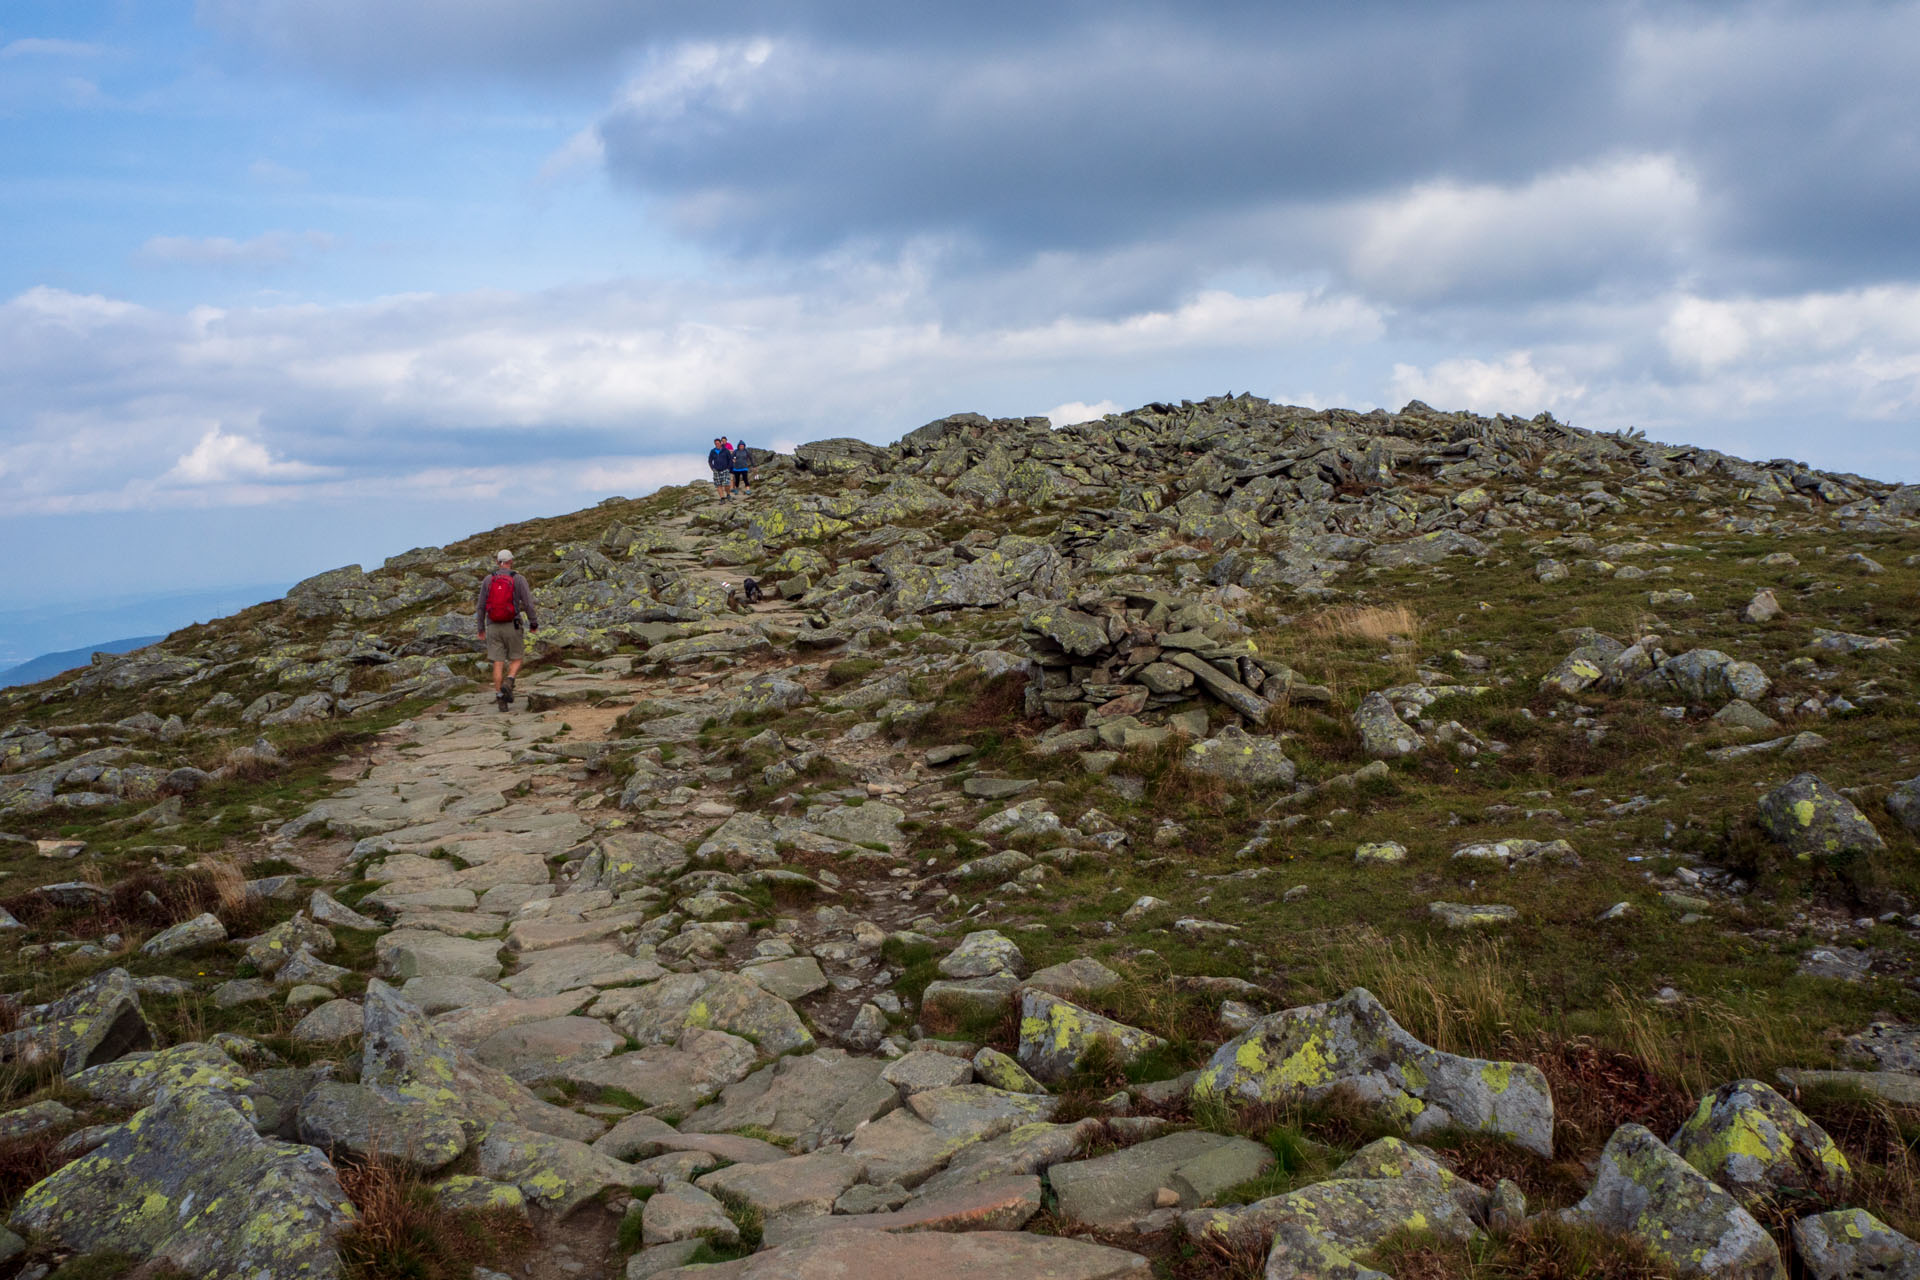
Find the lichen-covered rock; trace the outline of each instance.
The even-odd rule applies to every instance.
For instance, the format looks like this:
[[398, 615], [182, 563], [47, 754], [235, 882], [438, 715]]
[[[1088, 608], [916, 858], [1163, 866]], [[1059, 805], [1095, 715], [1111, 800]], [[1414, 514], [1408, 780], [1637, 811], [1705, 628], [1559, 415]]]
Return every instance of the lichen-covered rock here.
[[523, 1192], [516, 1186], [473, 1175], [455, 1175], [433, 1185], [432, 1190], [441, 1207], [450, 1212], [469, 1210], [503, 1210], [525, 1216], [526, 1198]]
[[1362, 1268], [1356, 1259], [1399, 1230], [1420, 1231], [1465, 1241], [1479, 1234], [1475, 1223], [1486, 1212], [1487, 1192], [1461, 1179], [1417, 1149], [1391, 1137], [1368, 1145], [1323, 1181], [1244, 1206], [1189, 1210], [1179, 1217], [1189, 1237], [1231, 1247], [1270, 1247], [1266, 1274], [1272, 1280], [1319, 1280], [1322, 1276], [1350, 1280], [1379, 1274]]
[[1627, 1124], [1616, 1130], [1603, 1150], [1593, 1186], [1585, 1198], [1565, 1215], [1568, 1220], [1634, 1239], [1685, 1276], [1703, 1276], [1718, 1280], [1786, 1280], [1778, 1248], [1762, 1226], [1730, 1195], [1674, 1153], [1641, 1125]]
[[1337, 1090], [1371, 1105], [1417, 1135], [1455, 1126], [1501, 1136], [1541, 1155], [1551, 1155], [1553, 1101], [1543, 1074], [1530, 1064], [1484, 1061], [1445, 1053], [1425, 1045], [1403, 1030], [1369, 992], [1357, 987], [1336, 1001], [1282, 1011], [1265, 1018], [1215, 1052], [1194, 1084], [1195, 1097], [1242, 1101], [1314, 1100]]
[[182, 1091], [196, 1091], [219, 1096], [251, 1121], [256, 1115], [249, 1094], [256, 1084], [225, 1051], [206, 1043], [188, 1042], [155, 1052], [137, 1052], [73, 1075], [71, 1083], [95, 1100], [126, 1109], [144, 1108]]
[[1797, 1256], [1812, 1280], [1920, 1280], [1920, 1246], [1863, 1209], [1843, 1209], [1806, 1217], [1795, 1222], [1792, 1229]]
[[477, 1170], [483, 1177], [516, 1186], [534, 1203], [562, 1218], [604, 1193], [633, 1187], [639, 1182], [632, 1167], [596, 1151], [582, 1142], [555, 1137], [505, 1122], [494, 1124], [478, 1145]]
[[191, 919], [171, 926], [147, 941], [140, 949], [143, 955], [161, 957], [196, 948], [221, 943], [227, 939], [227, 931], [221, 921], [211, 913], [204, 913]]
[[496, 1120], [509, 1120], [552, 1135], [582, 1140], [597, 1137], [604, 1124], [543, 1101], [502, 1072], [479, 1063], [429, 1023], [424, 1013], [378, 979], [369, 982], [364, 998], [361, 1083], [384, 1098], [460, 1124], [470, 1141]]
[[183, 1089], [141, 1111], [114, 1129], [98, 1147], [29, 1189], [15, 1207], [11, 1221], [19, 1230], [41, 1232], [63, 1247], [80, 1252], [115, 1250], [143, 1259], [164, 1260], [194, 1276], [217, 1280], [330, 1280], [342, 1272], [334, 1241], [356, 1216], [330, 1164], [316, 1148], [261, 1138], [245, 1116], [209, 1092]]
[[1884, 841], [1867, 817], [1847, 798], [1814, 774], [1803, 773], [1763, 796], [1759, 803], [1760, 823], [1769, 836], [1803, 861], [1844, 862], [1883, 851]]
[[673, 974], [643, 989], [638, 999], [615, 1017], [615, 1028], [643, 1044], [672, 1043], [686, 1028], [712, 1028], [750, 1040], [769, 1056], [814, 1049], [814, 1037], [790, 1005], [751, 980], [736, 973], [706, 971], [692, 974]]
[[149, 1048], [154, 1042], [153, 1032], [142, 1011], [134, 981], [124, 969], [112, 968], [92, 977], [46, 1007], [35, 1022], [0, 1036], [0, 1061], [38, 1062], [49, 1058], [59, 1062], [63, 1074], [71, 1075], [93, 1066], [114, 1061], [128, 1053]]
[[1759, 1080], [1744, 1079], [1724, 1085], [1702, 1098], [1695, 1112], [1676, 1133], [1669, 1144], [1682, 1159], [1732, 1193], [1745, 1206], [1752, 1210], [1783, 1189], [1820, 1192], [1830, 1200], [1841, 1198], [1850, 1184], [1852, 1171], [1843, 1153], [1828, 1134], [1779, 1093]]
[[1162, 1038], [1095, 1013], [1044, 991], [1029, 989], [1022, 994], [1018, 1061], [1037, 1079], [1053, 1083], [1070, 1075], [1096, 1044], [1104, 1044], [1121, 1064], [1166, 1044]]
[[1909, 833], [1920, 835], [1920, 776], [1897, 784], [1891, 789], [1886, 804], [1889, 811]]
[[1591, 645], [1584, 645], [1574, 649], [1549, 673], [1541, 679], [1539, 687], [1542, 691], [1570, 696], [1581, 693], [1598, 684], [1607, 676], [1609, 664], [1614, 655], [1608, 648]]
[[968, 934], [957, 947], [938, 963], [938, 972], [950, 979], [972, 979], [1006, 972], [1018, 976], [1026, 971], [1026, 960], [1017, 945], [997, 930], [982, 930]]
[[1291, 785], [1296, 777], [1296, 768], [1277, 739], [1247, 734], [1239, 725], [1228, 725], [1213, 737], [1191, 744], [1181, 758], [1185, 767], [1195, 772], [1223, 779], [1241, 786], [1264, 787]]
[[1057, 1197], [1059, 1212], [1067, 1219], [1097, 1226], [1119, 1226], [1157, 1208], [1175, 1207], [1160, 1202], [1159, 1192], [1171, 1190], [1179, 1207], [1199, 1207], [1230, 1187], [1261, 1177], [1275, 1166], [1274, 1156], [1266, 1146], [1244, 1138], [1193, 1130], [1171, 1134], [1093, 1158], [1052, 1165], [1048, 1172], [1049, 1182]]
[[1765, 695], [1771, 687], [1771, 681], [1757, 665], [1734, 659], [1719, 650], [1695, 649], [1668, 659], [1656, 669], [1656, 677], [1675, 695], [1690, 703], [1719, 705], [1736, 698], [1754, 701]]
[[271, 976], [297, 951], [303, 948], [315, 955], [330, 955], [337, 943], [326, 927], [312, 921], [303, 910], [288, 920], [245, 942], [241, 960], [252, 965], [263, 975]]
[[1360, 737], [1362, 750], [1369, 756], [1380, 759], [1395, 758], [1416, 752], [1426, 744], [1420, 735], [1402, 721], [1385, 695], [1376, 691], [1366, 695], [1352, 718]]
[[1036, 610], [1025, 619], [1025, 626], [1028, 631], [1050, 641], [1066, 654], [1083, 657], [1098, 654], [1108, 647], [1109, 639], [1105, 623], [1094, 617], [1063, 606]]
[[323, 1080], [299, 1103], [298, 1128], [300, 1139], [333, 1155], [344, 1154], [363, 1160], [378, 1158], [430, 1173], [446, 1166], [466, 1151], [469, 1142], [461, 1125], [443, 1114], [396, 1102], [361, 1085]]
[[1045, 1094], [1048, 1090], [1014, 1058], [989, 1046], [977, 1051], [972, 1060], [974, 1078], [981, 1083], [1010, 1092]]

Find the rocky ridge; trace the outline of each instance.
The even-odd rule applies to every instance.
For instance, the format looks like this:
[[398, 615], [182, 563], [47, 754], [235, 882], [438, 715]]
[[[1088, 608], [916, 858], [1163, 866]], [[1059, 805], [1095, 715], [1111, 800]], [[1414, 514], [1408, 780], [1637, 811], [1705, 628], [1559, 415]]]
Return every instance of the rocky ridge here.
[[[203, 1276], [385, 1274], [361, 1249], [371, 1167], [397, 1169], [436, 1209], [538, 1240], [479, 1261], [524, 1276], [1062, 1275], [1391, 1275], [1397, 1250], [1588, 1231], [1681, 1276], [1864, 1275], [1920, 1266], [1915, 1206], [1887, 1193], [1876, 1155], [1827, 1132], [1857, 1090], [1920, 1107], [1920, 1032], [1914, 1032], [1917, 677], [1908, 643], [1920, 566], [1920, 490], [1532, 421], [1455, 414], [1314, 412], [1233, 396], [1053, 431], [1043, 419], [943, 418], [884, 448], [841, 439], [765, 459], [752, 497], [722, 504], [698, 484], [316, 576], [275, 602], [0, 700], [0, 790], [12, 1013], [0, 1141], [35, 1175], [8, 1200], [7, 1265], [43, 1277], [66, 1255], [154, 1260]], [[481, 552], [513, 544], [547, 617], [511, 716], [477, 687], [470, 609]], [[1448, 1014], [1493, 990], [1580, 1023], [1651, 1082], [1637, 1093], [1568, 1070], [1583, 1050], [1516, 1012], [1499, 1028]], [[1685, 1052], [1716, 1026], [1745, 1028], [1722, 1050]], [[751, 573], [772, 598], [748, 607], [736, 588]]]

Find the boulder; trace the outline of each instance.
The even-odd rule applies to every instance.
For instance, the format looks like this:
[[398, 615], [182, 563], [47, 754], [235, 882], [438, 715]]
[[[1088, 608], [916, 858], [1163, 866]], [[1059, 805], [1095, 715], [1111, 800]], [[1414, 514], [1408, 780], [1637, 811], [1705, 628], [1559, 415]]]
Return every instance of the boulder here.
[[1018, 1061], [1037, 1079], [1051, 1083], [1069, 1077], [1096, 1044], [1104, 1044], [1121, 1065], [1166, 1044], [1165, 1039], [1092, 1012], [1044, 991], [1029, 988], [1022, 994]]
[[1473, 1239], [1487, 1207], [1487, 1193], [1451, 1173], [1424, 1153], [1394, 1138], [1372, 1142], [1334, 1172], [1329, 1179], [1245, 1206], [1190, 1210], [1179, 1216], [1188, 1237], [1230, 1249], [1269, 1249], [1266, 1276], [1273, 1280], [1319, 1280], [1322, 1276], [1369, 1280], [1380, 1273], [1361, 1267], [1357, 1259], [1396, 1232], [1413, 1229], [1456, 1240]]
[[1564, 1216], [1570, 1221], [1633, 1239], [1683, 1276], [1701, 1276], [1719, 1280], [1786, 1280], [1777, 1246], [1762, 1226], [1729, 1194], [1688, 1164], [1641, 1125], [1629, 1124], [1616, 1129], [1603, 1150], [1591, 1191]]
[[770, 1056], [813, 1050], [814, 1037], [789, 1004], [738, 973], [706, 971], [695, 974], [672, 974], [640, 990], [639, 998], [615, 1017], [615, 1028], [645, 1045], [675, 1041], [686, 1027], [704, 1027], [722, 1030], [749, 1040]]
[[1801, 1218], [1792, 1227], [1796, 1255], [1812, 1280], [1920, 1280], [1920, 1246], [1863, 1209], [1842, 1209]]
[[250, 1120], [256, 1112], [248, 1095], [256, 1084], [229, 1055], [216, 1046], [200, 1042], [188, 1042], [155, 1052], [136, 1052], [73, 1075], [71, 1083], [94, 1100], [128, 1110], [143, 1108], [181, 1091], [193, 1091], [220, 1097]]
[[143, 955], [159, 957], [223, 942], [227, 939], [227, 931], [221, 921], [211, 913], [204, 913], [191, 919], [169, 927], [144, 943], [140, 949]]
[[1695, 649], [1667, 659], [1656, 670], [1656, 677], [1676, 696], [1690, 703], [1718, 705], [1737, 698], [1753, 702], [1764, 696], [1771, 687], [1771, 681], [1756, 664], [1736, 660], [1717, 650]]
[[1181, 759], [1186, 768], [1206, 776], [1220, 778], [1239, 786], [1252, 787], [1292, 786], [1297, 769], [1277, 739], [1250, 735], [1237, 725], [1229, 725], [1214, 736], [1188, 746]]
[[624, 1040], [605, 1023], [590, 1017], [562, 1016], [505, 1027], [474, 1044], [473, 1055], [478, 1061], [496, 1068], [523, 1084], [538, 1084], [566, 1077], [570, 1068], [607, 1058], [622, 1046]]
[[1232, 1101], [1311, 1101], [1338, 1091], [1374, 1106], [1384, 1115], [1406, 1125], [1414, 1136], [1452, 1127], [1495, 1134], [1543, 1156], [1551, 1156], [1553, 1103], [1544, 1075], [1530, 1064], [1485, 1061], [1448, 1054], [1421, 1043], [1401, 1028], [1369, 992], [1357, 987], [1334, 1002], [1285, 1010], [1262, 1019], [1214, 1053], [1194, 1084], [1194, 1096]]
[[1801, 860], [1840, 863], [1882, 852], [1884, 841], [1867, 817], [1848, 799], [1812, 773], [1803, 773], [1764, 795], [1759, 803], [1759, 822], [1770, 837]]
[[828, 1215], [840, 1195], [862, 1179], [866, 1168], [861, 1160], [843, 1153], [823, 1151], [771, 1162], [733, 1165], [697, 1178], [696, 1185], [708, 1192], [745, 1201], [760, 1212], [764, 1220]]
[[459, 1123], [471, 1142], [494, 1121], [508, 1120], [558, 1136], [591, 1140], [606, 1127], [601, 1123], [540, 1100], [502, 1072], [479, 1063], [430, 1024], [424, 1015], [385, 982], [370, 980], [364, 999], [361, 1083], [388, 1100]]
[[477, 1147], [477, 1172], [485, 1178], [517, 1186], [528, 1199], [560, 1219], [608, 1192], [625, 1190], [636, 1184], [632, 1167], [593, 1150], [583, 1142], [536, 1132], [508, 1122], [492, 1124]]
[[1843, 1153], [1829, 1135], [1783, 1096], [1761, 1081], [1745, 1079], [1723, 1085], [1701, 1099], [1697, 1109], [1672, 1138], [1670, 1146], [1683, 1160], [1733, 1194], [1747, 1209], [1758, 1208], [1782, 1190], [1817, 1193], [1830, 1201], [1842, 1197], [1851, 1183], [1851, 1169]]
[[301, 1140], [334, 1156], [341, 1153], [361, 1160], [378, 1159], [393, 1161], [426, 1174], [443, 1168], [465, 1152], [469, 1144], [461, 1126], [446, 1116], [395, 1102], [358, 1084], [322, 1080], [300, 1102], [297, 1128]]
[[[1248, 1139], [1195, 1130], [1171, 1134], [1091, 1159], [1052, 1165], [1047, 1178], [1057, 1197], [1059, 1212], [1067, 1219], [1099, 1227], [1118, 1227], [1160, 1207], [1198, 1208], [1228, 1188], [1264, 1175], [1274, 1167], [1275, 1159], [1268, 1147]], [[1169, 1204], [1161, 1192], [1170, 1190], [1176, 1198]]]
[[1025, 985], [1045, 991], [1065, 999], [1079, 999], [1109, 990], [1121, 983], [1121, 976], [1091, 957], [1082, 956], [1036, 971], [1028, 977]]
[[1420, 750], [1425, 744], [1424, 739], [1400, 719], [1392, 704], [1384, 694], [1376, 691], [1366, 695], [1352, 718], [1360, 737], [1362, 750], [1375, 759], [1397, 758]]
[[177, 1091], [112, 1129], [97, 1147], [28, 1190], [14, 1207], [11, 1222], [17, 1230], [37, 1232], [75, 1252], [116, 1251], [142, 1259], [163, 1260], [192, 1275], [217, 1280], [332, 1280], [343, 1272], [334, 1241], [354, 1222], [354, 1211], [325, 1155], [312, 1147], [261, 1138], [246, 1117], [215, 1095], [190, 1089]]
[[1897, 784], [1891, 789], [1886, 804], [1889, 811], [1906, 831], [1915, 835], [1920, 835], [1920, 776]]
[[1026, 971], [1026, 960], [1017, 945], [997, 930], [983, 930], [968, 934], [957, 947], [940, 961], [937, 967], [942, 976], [951, 979], [972, 979], [1007, 973], [1017, 977]]
[[472, 939], [451, 936], [431, 929], [400, 928], [382, 936], [375, 944], [376, 960], [380, 976], [402, 980], [425, 976], [459, 976], [492, 980], [501, 977], [503, 967], [499, 958], [500, 944], [498, 939]]
[[899, 1103], [896, 1089], [878, 1078], [886, 1063], [878, 1059], [851, 1057], [838, 1049], [823, 1049], [807, 1055], [785, 1057], [724, 1088], [718, 1101], [690, 1115], [680, 1128], [688, 1133], [716, 1133], [752, 1127], [791, 1143], [800, 1151], [811, 1150], [825, 1142], [851, 1135], [858, 1126], [892, 1111]]
[[681, 1241], [698, 1240], [721, 1246], [738, 1244], [739, 1230], [721, 1202], [710, 1193], [684, 1182], [669, 1182], [647, 1200], [641, 1212], [643, 1243], [649, 1246], [670, 1245]]
[[1047, 1092], [1046, 1087], [1038, 1081], [1014, 1058], [989, 1046], [981, 1048], [972, 1059], [973, 1074], [975, 1079], [992, 1087], [1012, 1092], [1043, 1094]]
[[134, 981], [124, 969], [111, 968], [77, 986], [39, 1012], [35, 1022], [0, 1036], [0, 1061], [57, 1061], [63, 1074], [70, 1075], [153, 1045], [153, 1033], [142, 1011]]

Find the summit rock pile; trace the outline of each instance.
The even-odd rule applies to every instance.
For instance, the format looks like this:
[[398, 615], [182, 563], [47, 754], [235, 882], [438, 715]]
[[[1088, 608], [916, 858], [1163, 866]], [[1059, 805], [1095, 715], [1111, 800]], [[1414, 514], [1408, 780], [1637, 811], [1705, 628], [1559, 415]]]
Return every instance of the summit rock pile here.
[[[1920, 1126], [1920, 654], [1920, 489], [1536, 421], [1433, 411], [1319, 412], [1241, 396], [1148, 407], [1075, 426], [957, 414], [882, 446], [834, 439], [763, 457], [751, 496], [722, 504], [694, 484], [316, 575], [277, 600], [0, 698], [0, 1213], [0, 1264], [38, 1280], [75, 1258], [101, 1276], [143, 1263], [247, 1280], [358, 1275], [1055, 1278], [1451, 1274], [1467, 1250], [1516, 1274], [1557, 1248], [1662, 1276], [1920, 1275], [1920, 1214], [1897, 1135]], [[495, 711], [471, 633], [478, 578], [495, 547], [512, 546], [543, 613], [515, 711]], [[381, 1254], [394, 1203], [394, 1188], [431, 1227]]]

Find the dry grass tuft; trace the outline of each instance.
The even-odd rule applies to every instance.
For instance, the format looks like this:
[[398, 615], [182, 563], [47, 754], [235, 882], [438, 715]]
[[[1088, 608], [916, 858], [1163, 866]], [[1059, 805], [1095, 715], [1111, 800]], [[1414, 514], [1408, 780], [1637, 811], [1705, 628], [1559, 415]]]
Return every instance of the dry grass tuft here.
[[1422, 620], [1408, 605], [1347, 605], [1328, 610], [1303, 623], [1304, 634], [1317, 640], [1334, 641], [1362, 640], [1372, 644], [1385, 644], [1398, 639], [1417, 647], [1422, 635]]
[[1544, 1215], [1514, 1233], [1466, 1242], [1425, 1233], [1399, 1232], [1373, 1251], [1371, 1262], [1401, 1280], [1670, 1280], [1674, 1273], [1633, 1241], [1586, 1228], [1570, 1226]]
[[359, 1213], [358, 1221], [340, 1241], [346, 1275], [357, 1280], [386, 1280], [403, 1276], [409, 1280], [469, 1280], [476, 1266], [493, 1268], [527, 1251], [535, 1241], [532, 1227], [523, 1217], [505, 1210], [449, 1212], [439, 1207], [432, 1191], [417, 1178], [377, 1159], [363, 1163], [342, 1164], [339, 1169], [340, 1183]]

